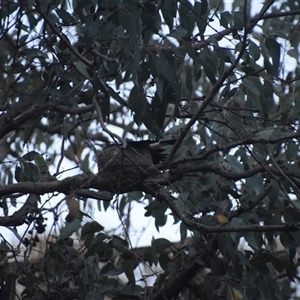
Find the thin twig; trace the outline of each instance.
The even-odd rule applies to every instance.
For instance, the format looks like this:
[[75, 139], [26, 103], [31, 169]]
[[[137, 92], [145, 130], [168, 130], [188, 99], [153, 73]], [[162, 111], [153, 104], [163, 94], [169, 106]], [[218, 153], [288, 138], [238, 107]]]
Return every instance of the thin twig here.
[[127, 142], [123, 138], [109, 130], [104, 123], [102, 115], [100, 108], [100, 107], [97, 101], [96, 96], [94, 96], [92, 101], [95, 107], [97, 114], [98, 120], [101, 126], [103, 131], [110, 135], [114, 140], [114, 138], [116, 139], [122, 144], [121, 147], [125, 149], [127, 146]]

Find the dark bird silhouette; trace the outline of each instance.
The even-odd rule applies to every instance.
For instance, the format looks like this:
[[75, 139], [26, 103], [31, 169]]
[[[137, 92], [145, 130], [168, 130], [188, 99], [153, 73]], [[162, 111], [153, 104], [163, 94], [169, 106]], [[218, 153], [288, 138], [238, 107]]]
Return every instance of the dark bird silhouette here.
[[173, 145], [177, 140], [167, 140], [163, 141], [151, 140], [143, 140], [141, 141], [127, 141], [127, 147], [123, 149], [121, 144], [112, 144], [107, 146], [99, 153], [98, 160], [98, 168], [99, 170], [98, 175], [101, 180], [106, 183], [106, 190], [117, 192], [124, 192], [129, 191], [141, 184], [141, 183], [145, 177], [149, 176], [149, 172], [152, 168], [152, 174], [157, 172], [153, 165], [160, 163], [167, 157], [164, 147], [169, 145]]
[[166, 159], [167, 155], [166, 153], [162, 153], [166, 151], [163, 147], [175, 144], [176, 140], [174, 139], [170, 139], [172, 140], [161, 140], [163, 141], [151, 140], [131, 141], [127, 141], [128, 146], [133, 148], [137, 150], [142, 149], [146, 149], [150, 152], [152, 159], [154, 165], [159, 163]]
[[[138, 141], [126, 140], [128, 147], [127, 146], [128, 149], [132, 148], [136, 150], [138, 152], [147, 150], [151, 154], [152, 162], [154, 165], [159, 163], [163, 161], [167, 156], [167, 154], [162, 152], [166, 150], [162, 147], [164, 147], [175, 144], [176, 140], [175, 139], [172, 139], [168, 140], [160, 140], [162, 141], [154, 140], [144, 140]], [[121, 144], [114, 143], [106, 146], [103, 150], [103, 151], [108, 152], [115, 149], [116, 147], [122, 150], [121, 145]]]

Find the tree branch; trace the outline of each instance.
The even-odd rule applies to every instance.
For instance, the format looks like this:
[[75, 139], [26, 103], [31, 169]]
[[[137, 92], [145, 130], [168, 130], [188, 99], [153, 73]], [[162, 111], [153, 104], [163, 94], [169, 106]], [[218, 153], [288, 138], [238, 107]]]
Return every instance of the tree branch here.
[[19, 101], [13, 104], [8, 108], [6, 113], [3, 113], [0, 117], [0, 139], [8, 133], [12, 131], [20, 129], [20, 126], [30, 119], [34, 118], [37, 116], [41, 116], [42, 112], [52, 107], [56, 106], [60, 101], [56, 99], [51, 99], [51, 101], [47, 102], [42, 105], [38, 106], [34, 106], [30, 100], [26, 98]]
[[39, 1], [37, 1], [36, 9], [36, 13], [38, 13], [45, 21], [55, 34], [64, 42], [66, 46], [70, 51], [76, 57], [86, 65], [90, 67], [93, 67], [93, 62], [92, 62], [88, 60], [77, 51], [74, 46], [70, 44], [69, 40], [61, 33], [49, 18], [42, 10], [40, 7]]
[[[185, 285], [192, 279], [196, 276], [198, 272], [199, 272], [207, 266], [205, 265], [200, 265], [195, 261], [195, 257], [192, 257], [185, 262], [181, 269], [176, 272], [168, 277], [164, 282], [163, 286], [162, 286], [156, 291], [154, 290], [153, 296], [153, 300], [170, 299], [175, 299], [182, 290]], [[201, 260], [205, 262], [208, 261], [209, 254], [208, 250], [202, 249], [197, 256]]]
[[152, 196], [158, 200], [164, 202], [172, 211], [189, 229], [193, 229], [204, 235], [211, 233], [239, 232], [261, 232], [284, 231], [298, 231], [300, 227], [300, 223], [285, 224], [277, 225], [270, 225], [266, 226], [260, 225], [238, 226], [230, 226], [230, 223], [228, 223], [224, 226], [220, 224], [220, 226], [207, 226], [200, 224], [198, 219], [189, 216], [184, 213], [181, 208], [176, 205], [176, 200], [171, 197], [161, 190], [157, 190], [153, 185], [148, 184], [144, 184], [144, 191]]
[[[87, 173], [83, 174], [77, 175], [61, 180], [56, 180], [45, 182], [25, 182], [0, 186], [0, 197], [17, 193], [31, 194], [42, 195], [46, 193], [58, 192], [66, 194], [70, 194], [72, 192], [76, 193], [78, 190], [90, 188], [101, 189], [101, 182], [99, 183], [97, 176], [92, 173]], [[108, 200], [105, 196], [103, 200]]]
[[33, 182], [27, 182], [2, 186], [0, 188], [0, 195], [2, 196], [15, 194], [17, 192], [26, 194], [30, 193], [30, 195], [22, 207], [11, 216], [0, 217], [0, 226], [19, 226], [25, 223], [28, 215], [30, 213], [36, 212], [37, 206], [37, 199], [36, 195], [44, 195], [42, 194], [58, 191], [65, 194], [73, 193], [74, 196], [86, 198], [88, 197], [104, 201], [111, 201], [113, 197], [113, 194], [105, 191], [101, 192], [97, 192], [83, 189], [93, 187], [97, 188], [98, 182], [95, 175], [91, 173], [89, 174], [77, 175], [60, 181], [53, 179], [53, 177], [48, 178], [53, 181]]

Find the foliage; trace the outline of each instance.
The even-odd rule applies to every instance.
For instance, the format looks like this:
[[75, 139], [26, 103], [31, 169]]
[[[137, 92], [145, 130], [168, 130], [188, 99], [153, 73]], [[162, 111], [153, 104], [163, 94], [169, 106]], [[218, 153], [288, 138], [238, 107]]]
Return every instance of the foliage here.
[[[4, 0], [0, 13], [1, 38], [0, 43], [0, 110], [1, 210], [0, 225], [12, 231], [19, 240], [19, 245], [14, 248], [3, 234], [0, 253], [1, 283], [1, 297], [7, 299], [174, 299], [296, 299], [295, 290], [291, 284], [297, 280], [300, 211], [299, 130], [300, 105], [299, 70], [299, 28], [300, 5], [298, 1], [266, 1], [262, 3], [236, 0], [229, 4], [225, 1], [117, 1], [48, 1], [34, 0], [20, 1]], [[176, 139], [175, 145], [166, 147], [167, 159], [154, 167], [149, 160], [131, 158], [135, 171], [133, 184], [127, 168], [125, 176], [121, 165], [94, 170], [93, 154], [96, 158], [108, 141], [120, 144], [121, 149], [126, 149], [126, 138], [137, 140], [146, 139]], [[165, 226], [168, 218], [179, 224], [181, 241], [176, 244], [166, 238], [153, 239], [146, 248], [132, 248], [129, 222], [126, 226], [123, 220], [132, 217], [126, 208], [137, 202], [144, 203], [145, 216], [153, 219], [157, 230]], [[92, 200], [106, 210], [110, 204], [118, 211], [126, 237], [110, 233], [87, 214], [87, 206]], [[63, 168], [66, 159], [80, 170], [78, 175], [70, 176]], [[68, 204], [69, 213], [64, 224], [59, 223], [61, 206]], [[142, 265], [151, 266], [154, 282], [148, 281]], [[32, 254], [39, 245], [42, 255], [38, 261], [32, 260]], [[25, 288], [19, 296], [14, 287], [16, 283]], [[127, 177], [121, 190], [118, 185], [122, 175]], [[20, 226], [26, 224], [25, 235], [20, 235]], [[65, 195], [62, 201], [55, 202], [57, 195]], [[27, 199], [23, 204], [20, 197], [25, 195]], [[46, 221], [53, 216], [53, 225]], [[113, 168], [120, 171], [108, 174]]]

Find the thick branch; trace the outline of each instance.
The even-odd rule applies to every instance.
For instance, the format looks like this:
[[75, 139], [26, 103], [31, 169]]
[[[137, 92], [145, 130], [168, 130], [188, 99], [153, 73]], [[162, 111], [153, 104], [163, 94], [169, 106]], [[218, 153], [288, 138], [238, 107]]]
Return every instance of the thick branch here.
[[57, 192], [68, 194], [72, 191], [82, 188], [87, 188], [91, 187], [91, 180], [90, 176], [86, 174], [81, 174], [83, 175], [78, 175], [67, 178], [60, 181], [58, 180], [47, 182], [25, 182], [14, 184], [10, 184], [0, 187], [0, 196], [4, 196], [16, 193], [22, 193], [27, 194], [27, 193], [39, 195], [42, 195], [46, 193]]
[[[154, 300], [167, 299], [173, 299], [177, 297], [184, 287], [190, 280], [194, 278], [201, 269], [205, 268], [205, 265], [200, 265], [195, 261], [195, 257], [191, 257], [188, 262], [185, 262], [181, 269], [177, 272], [168, 277], [163, 286], [159, 290], [154, 292], [153, 298]], [[198, 256], [202, 261], [208, 260], [208, 251], [203, 250]]]
[[300, 227], [300, 224], [291, 224], [273, 225], [265, 226], [261, 225], [239, 226], [231, 226], [228, 222], [224, 227], [223, 225], [217, 226], [207, 226], [200, 224], [198, 220], [185, 214], [180, 207], [177, 206], [176, 201], [170, 196], [161, 190], [157, 190], [154, 186], [149, 184], [144, 184], [144, 191], [156, 198], [157, 200], [165, 202], [172, 211], [187, 227], [187, 228], [197, 230], [201, 234], [217, 233], [234, 232], [261, 232], [284, 231], [298, 231]]
[[28, 215], [30, 213], [36, 212], [37, 208], [37, 196], [35, 195], [30, 195], [27, 199], [23, 206], [11, 216], [0, 217], [0, 226], [19, 226], [25, 223]]
[[157, 179], [150, 179], [149, 182], [150, 183], [156, 182], [154, 183], [161, 185], [167, 185], [174, 182], [178, 180], [184, 176], [190, 173], [201, 172], [210, 172], [221, 176], [226, 179], [231, 180], [237, 181], [244, 178], [248, 178], [257, 174], [264, 171], [264, 168], [260, 167], [256, 167], [243, 172], [236, 173], [227, 171], [212, 164], [198, 164], [193, 164], [195, 165], [189, 164], [181, 165], [175, 168], [170, 168], [169, 174], [162, 176]]
[[40, 106], [33, 106], [31, 101], [28, 99], [23, 99], [18, 102], [13, 104], [7, 108], [7, 112], [2, 114], [0, 117], [0, 138], [4, 137], [8, 133], [20, 129], [20, 126], [30, 119], [34, 118], [37, 116], [41, 116], [42, 112], [56, 105], [57, 105], [58, 101], [54, 99], [51, 100], [51, 102], [47, 102]]
[[[0, 186], [0, 196], [4, 196], [11, 195], [18, 193], [31, 194], [42, 195], [46, 193], [58, 192], [66, 194], [74, 193], [80, 196], [84, 197], [88, 194], [81, 189], [87, 189], [92, 188], [104, 190], [102, 185], [97, 176], [91, 173], [87, 173], [70, 177], [62, 180], [56, 180], [44, 182], [25, 182]], [[97, 200], [103, 196], [102, 200], [106, 201], [111, 200], [111, 193], [108, 197], [107, 191], [102, 194], [97, 193]]]
[[91, 173], [89, 174], [78, 175], [60, 181], [56, 180], [51, 181], [35, 182], [28, 182], [8, 185], [0, 187], [0, 196], [11, 195], [17, 192], [27, 194], [31, 194], [22, 207], [11, 216], [0, 217], [0, 226], [19, 226], [25, 223], [29, 213], [35, 212], [37, 208], [37, 199], [36, 195], [42, 195], [46, 193], [57, 192], [57, 191], [66, 194], [74, 193], [74, 196], [86, 198], [87, 197], [105, 201], [109, 201], [113, 198], [113, 194], [105, 191], [101, 192], [97, 192], [89, 190], [85, 190], [84, 188], [98, 188], [98, 181], [96, 176]]

